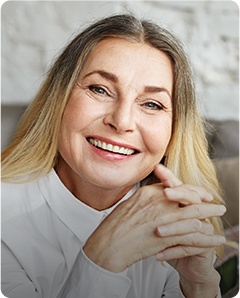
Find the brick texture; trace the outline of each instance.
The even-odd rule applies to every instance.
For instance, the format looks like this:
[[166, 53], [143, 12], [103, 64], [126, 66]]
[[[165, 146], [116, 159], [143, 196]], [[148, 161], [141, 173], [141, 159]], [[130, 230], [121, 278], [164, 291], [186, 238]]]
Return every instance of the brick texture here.
[[30, 102], [42, 81], [51, 61], [73, 35], [96, 19], [110, 14], [130, 11], [141, 17], [151, 19], [173, 31], [184, 43], [192, 62], [196, 79], [199, 102], [203, 116], [214, 119], [238, 119], [239, 92], [238, 88], [239, 18], [239, 9], [236, 3], [232, 1], [12, 1], [8, 1], [3, 4], [1, 9], [2, 21], [2, 105], [25, 105]]

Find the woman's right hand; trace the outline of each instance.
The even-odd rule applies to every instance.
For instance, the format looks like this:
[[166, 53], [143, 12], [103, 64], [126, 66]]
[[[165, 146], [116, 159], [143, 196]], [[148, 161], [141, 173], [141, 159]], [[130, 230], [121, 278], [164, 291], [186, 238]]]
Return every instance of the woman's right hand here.
[[[198, 245], [215, 247], [221, 244], [221, 236], [203, 234], [199, 237], [200, 230], [202, 225], [200, 220], [215, 216], [222, 216], [224, 212], [219, 205], [204, 203], [209, 201], [210, 194], [203, 189], [198, 187], [194, 188], [179, 183], [178, 189], [173, 200], [169, 200], [166, 196], [163, 184], [160, 183], [139, 188], [130, 198], [117, 206], [104, 220], [88, 239], [83, 249], [85, 253], [94, 263], [107, 270], [114, 272], [119, 272], [123, 271], [134, 263], [142, 259], [155, 255], [160, 251], [172, 246], [179, 245], [187, 245], [192, 246], [196, 245], [196, 239], [193, 237], [187, 237], [188, 234], [195, 234], [198, 239]], [[176, 235], [162, 238], [158, 236], [157, 227], [166, 225], [175, 223], [176, 227], [181, 226], [181, 232]], [[166, 178], [170, 180], [178, 178], [170, 175]], [[166, 186], [168, 181], [163, 181]], [[181, 207], [184, 201], [185, 207]]]

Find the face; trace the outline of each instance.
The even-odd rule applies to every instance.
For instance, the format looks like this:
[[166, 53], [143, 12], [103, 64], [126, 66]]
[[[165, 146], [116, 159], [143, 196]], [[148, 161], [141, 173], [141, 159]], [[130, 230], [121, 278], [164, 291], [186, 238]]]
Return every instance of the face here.
[[163, 157], [171, 137], [172, 121], [172, 105], [171, 101], [173, 84], [173, 72], [170, 59], [162, 52], [146, 44], [132, 42], [122, 39], [112, 38], [100, 42], [90, 54], [84, 65], [76, 85], [66, 106], [62, 120], [59, 139], [59, 151], [62, 158], [59, 167], [64, 167], [72, 184], [82, 182], [91, 187], [112, 188], [126, 188], [145, 178], [150, 173]]

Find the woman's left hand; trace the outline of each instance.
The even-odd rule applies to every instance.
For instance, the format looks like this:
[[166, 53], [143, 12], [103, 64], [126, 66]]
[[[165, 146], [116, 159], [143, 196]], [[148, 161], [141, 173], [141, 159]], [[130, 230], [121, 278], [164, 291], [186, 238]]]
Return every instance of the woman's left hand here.
[[[186, 243], [190, 236], [193, 240], [194, 238], [195, 246], [180, 245], [168, 248], [156, 255], [156, 259], [160, 261], [166, 261], [177, 270], [180, 276], [180, 282], [183, 292], [186, 297], [202, 297], [209, 298], [216, 297], [219, 289], [215, 286], [221, 281], [218, 272], [214, 269], [215, 251], [210, 242], [208, 247], [206, 243], [206, 235], [210, 236], [214, 234], [214, 229], [211, 223], [207, 220], [196, 220], [196, 225], [190, 224], [189, 220], [183, 221], [179, 224], [170, 224], [158, 227], [157, 232], [158, 237], [166, 237], [181, 234], [186, 233]], [[183, 209], [186, 206], [193, 204], [200, 204], [206, 197], [206, 191], [199, 187], [184, 185], [172, 174], [170, 170], [160, 166], [156, 169], [157, 175], [161, 180], [164, 187], [166, 187], [166, 197], [172, 201], [179, 201]], [[204, 238], [204, 245], [201, 245], [203, 240]], [[190, 192], [194, 196], [189, 196]], [[166, 180], [168, 184], [164, 184]], [[209, 201], [209, 196], [206, 200]]]

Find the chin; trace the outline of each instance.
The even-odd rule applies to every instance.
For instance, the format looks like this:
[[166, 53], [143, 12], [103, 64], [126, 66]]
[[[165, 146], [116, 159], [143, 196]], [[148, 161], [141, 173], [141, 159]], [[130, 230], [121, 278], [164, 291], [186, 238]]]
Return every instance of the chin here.
[[120, 173], [115, 173], [117, 174], [109, 173], [108, 175], [104, 175], [102, 172], [101, 176], [102, 177], [93, 175], [90, 181], [90, 183], [94, 184], [99, 187], [110, 190], [119, 189], [135, 185], [138, 181], [137, 180], [132, 178], [133, 176], [130, 177], [126, 175], [124, 175]]

